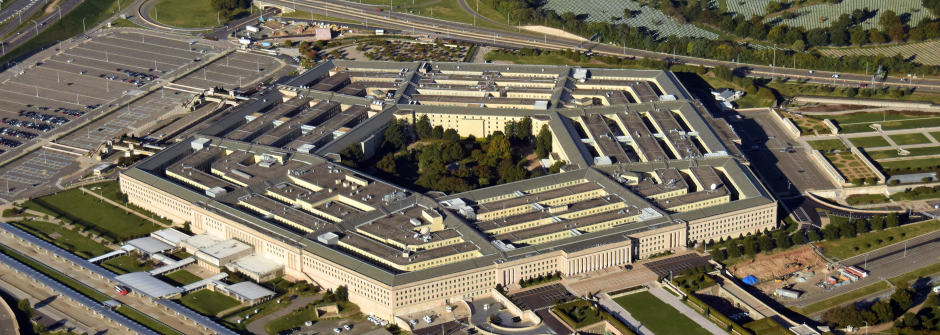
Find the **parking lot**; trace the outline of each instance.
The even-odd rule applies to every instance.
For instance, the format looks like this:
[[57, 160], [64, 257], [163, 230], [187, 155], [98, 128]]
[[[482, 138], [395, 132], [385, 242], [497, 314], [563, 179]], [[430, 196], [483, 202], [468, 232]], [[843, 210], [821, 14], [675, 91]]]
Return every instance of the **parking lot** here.
[[[0, 159], [17, 155], [37, 141], [75, 129], [86, 119], [99, 116], [114, 108], [139, 97], [129, 105], [55, 141], [59, 145], [73, 147], [77, 153], [94, 151], [105, 141], [142, 128], [152, 126], [168, 113], [177, 112], [200, 91], [213, 87], [232, 88], [256, 84], [268, 76], [281, 75], [290, 70], [280, 59], [268, 55], [234, 52], [210, 62], [210, 58], [227, 51], [216, 46], [216, 42], [138, 29], [107, 29], [105, 31], [58, 44], [54, 55], [31, 59], [9, 69], [0, 77], [8, 79], [0, 83]], [[43, 149], [0, 168], [0, 179], [10, 184], [5, 193], [0, 191], [0, 198], [9, 199], [45, 191], [62, 177], [77, 178], [79, 164], [72, 164], [79, 156]], [[173, 83], [192, 88], [182, 91], [161, 87], [169, 80], [176, 77]], [[194, 69], [183, 78], [178, 75]], [[70, 180], [63, 180], [61, 185], [67, 185]], [[91, 165], [86, 162], [81, 167], [86, 168]], [[44, 163], [37, 165], [38, 158]]]
[[520, 302], [519, 308], [526, 309], [539, 310], [549, 307], [559, 300], [564, 299], [572, 298], [573, 296], [562, 284], [553, 284], [528, 290], [513, 294], [512, 297]]
[[43, 185], [53, 185], [62, 177], [79, 166], [76, 156], [45, 149], [41, 149], [20, 159], [14, 164], [9, 165], [0, 170], [0, 197], [11, 199], [19, 198], [22, 193]]
[[683, 270], [690, 268], [711, 265], [708, 261], [711, 258], [707, 256], [699, 256], [693, 253], [683, 255], [643, 264], [657, 275], [665, 278], [671, 275], [677, 275]]

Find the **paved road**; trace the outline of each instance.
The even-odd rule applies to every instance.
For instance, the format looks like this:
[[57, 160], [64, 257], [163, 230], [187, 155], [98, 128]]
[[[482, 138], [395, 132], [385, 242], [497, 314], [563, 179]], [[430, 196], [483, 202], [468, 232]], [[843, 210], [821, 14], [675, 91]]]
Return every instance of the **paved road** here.
[[893, 278], [918, 269], [940, 262], [940, 230], [914, 238], [905, 243], [900, 243], [871, 252], [844, 260], [841, 264], [856, 266], [870, 271], [869, 277], [863, 278], [857, 282], [827, 291], [803, 295], [800, 299], [783, 301], [782, 304], [789, 306], [798, 306], [803, 307], [842, 294], [847, 293], [874, 283], [880, 280]]
[[[740, 63], [700, 59], [666, 54], [599, 44], [584, 44], [580, 41], [568, 38], [492, 29], [397, 12], [376, 12], [374, 7], [340, 0], [308, 1], [295, 2], [291, 1], [272, 0], [268, 2], [294, 8], [301, 11], [313, 11], [318, 14], [325, 14], [325, 3], [329, 3], [329, 16], [362, 22], [367, 20], [371, 23], [406, 31], [414, 27], [417, 33], [446, 36], [457, 39], [511, 48], [528, 47], [544, 49], [578, 49], [597, 53], [631, 57], [644, 57], [662, 59], [669, 58], [676, 62], [711, 67], [720, 65], [733, 66]], [[855, 86], [870, 83], [872, 77], [862, 74], [840, 74], [840, 79], [833, 78], [834, 72], [817, 71], [810, 75], [807, 70], [744, 64], [746, 72], [753, 76], [768, 76], [772, 73], [781, 76], [809, 79], [811, 83], [826, 83]], [[919, 79], [917, 86], [924, 90], [940, 90], [940, 79]], [[887, 77], [885, 83], [896, 83], [900, 77]], [[508, 30], [516, 28], [498, 23]]]
[[[33, 22], [33, 24], [22, 29], [18, 33], [3, 41], [2, 42], [4, 51], [10, 51], [24, 43], [49, 27], [63, 16], [80, 4], [83, 0], [64, 0], [53, 13], [46, 16], [41, 20]], [[25, 15], [22, 17], [28, 17], [43, 7], [39, 3], [29, 8], [19, 15]], [[15, 27], [19, 25], [16, 21], [0, 29], [0, 37], [12, 31]]]
[[[13, 306], [9, 306], [5, 301], [0, 301], [0, 304], [4, 304], [3, 308], [0, 308], [0, 333], [5, 334], [17, 334], [18, 328], [16, 317], [12, 310]], [[10, 296], [14, 296], [13, 295], [7, 292]]]

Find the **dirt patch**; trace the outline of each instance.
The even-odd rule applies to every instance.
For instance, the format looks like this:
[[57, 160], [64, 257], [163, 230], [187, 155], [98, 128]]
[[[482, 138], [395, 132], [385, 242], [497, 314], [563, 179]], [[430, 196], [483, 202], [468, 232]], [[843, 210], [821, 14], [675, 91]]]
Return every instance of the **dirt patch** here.
[[743, 278], [752, 275], [763, 281], [770, 280], [798, 271], [805, 270], [809, 267], [811, 272], [825, 266], [824, 262], [808, 245], [794, 250], [770, 255], [759, 254], [755, 259], [733, 265], [728, 269], [738, 278]]
[[46, 5], [44, 12], [47, 14], [51, 13], [57, 10], [56, 7], [62, 0], [56, 0]]

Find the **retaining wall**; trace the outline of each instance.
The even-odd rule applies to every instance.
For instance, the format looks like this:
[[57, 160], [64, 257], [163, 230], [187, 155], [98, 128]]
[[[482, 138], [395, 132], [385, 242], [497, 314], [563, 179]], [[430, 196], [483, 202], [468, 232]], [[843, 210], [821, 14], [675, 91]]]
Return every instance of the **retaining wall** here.
[[829, 97], [803, 96], [796, 96], [791, 99], [795, 102], [830, 104], [842, 104], [859, 105], [879, 107], [913, 109], [938, 109], [940, 107], [929, 102], [900, 101], [892, 100], [868, 99], [845, 98]]

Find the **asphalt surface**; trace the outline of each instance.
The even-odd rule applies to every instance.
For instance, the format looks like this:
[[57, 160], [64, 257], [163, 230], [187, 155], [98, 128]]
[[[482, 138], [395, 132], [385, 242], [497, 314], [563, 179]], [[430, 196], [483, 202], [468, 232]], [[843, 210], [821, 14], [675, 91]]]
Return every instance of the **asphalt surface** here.
[[940, 231], [930, 233], [911, 239], [906, 243], [897, 243], [888, 247], [844, 260], [841, 264], [854, 266], [870, 271], [869, 276], [861, 279], [857, 282], [848, 285], [817, 293], [803, 295], [800, 299], [781, 302], [785, 305], [790, 306], [794, 305], [805, 306], [834, 297], [841, 294], [847, 293], [874, 283], [880, 280], [896, 277], [936, 263], [940, 261]]
[[[270, 0], [268, 2], [303, 11], [313, 11], [318, 14], [326, 14], [324, 3], [329, 3], [329, 16], [361, 22], [368, 20], [370, 23], [407, 31], [414, 27], [415, 33], [435, 35], [493, 46], [516, 48], [527, 47], [545, 49], [572, 49], [619, 56], [670, 59], [674, 62], [711, 67], [722, 65], [733, 67], [743, 65], [746, 72], [753, 76], [768, 76], [772, 74], [794, 78], [809, 79], [811, 83], [828, 83], [854, 86], [871, 83], [871, 75], [816, 71], [811, 75], [808, 70], [736, 63], [679, 56], [593, 43], [583, 43], [578, 40], [560, 37], [491, 29], [397, 12], [377, 11], [376, 7], [337, 0], [315, 1], [292, 1]], [[916, 86], [923, 90], [940, 91], [940, 79], [918, 79]], [[885, 78], [885, 83], [898, 83], [899, 76]], [[507, 29], [515, 28], [499, 23]], [[840, 78], [833, 78], [837, 73]]]
[[[66, 14], [80, 4], [83, 0], [65, 0], [59, 4], [59, 7], [49, 15], [29, 26], [23, 28], [6, 40], [2, 41], [4, 51], [10, 51], [34, 37], [39, 33], [51, 26], [51, 24], [59, 20], [61, 16]], [[40, 2], [30, 7], [24, 12], [20, 14], [24, 17], [28, 17], [36, 11], [41, 9], [44, 2]], [[14, 20], [11, 24], [4, 26], [0, 31], [0, 36], [6, 35], [20, 24]]]
[[711, 257], [707, 256], [699, 256], [696, 254], [691, 253], [684, 255], [646, 263], [644, 265], [659, 276], [665, 278], [669, 277], [670, 275], [677, 276], [683, 270], [700, 266], [706, 266], [710, 264], [708, 261]]

